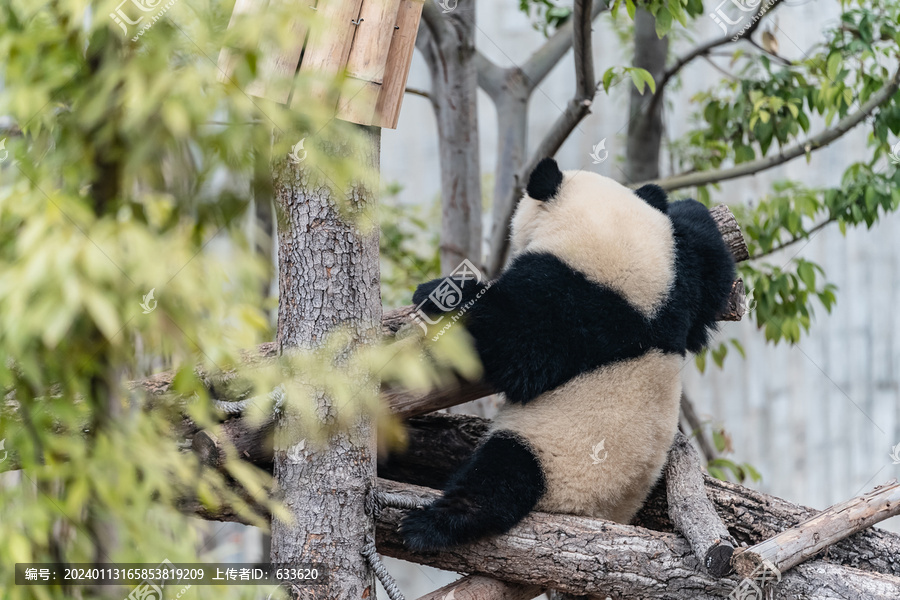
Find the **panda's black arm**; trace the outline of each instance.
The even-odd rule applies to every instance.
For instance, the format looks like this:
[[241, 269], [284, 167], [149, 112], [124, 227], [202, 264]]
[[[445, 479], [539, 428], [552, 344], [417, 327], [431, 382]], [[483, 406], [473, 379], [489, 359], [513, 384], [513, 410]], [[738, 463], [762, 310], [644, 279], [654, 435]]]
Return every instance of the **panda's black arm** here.
[[[449, 277], [435, 279], [419, 285], [413, 295], [413, 304], [430, 316], [434, 316], [460, 309], [469, 302], [475, 299], [479, 292], [483, 290], [487, 284], [471, 280], [460, 282], [456, 281]], [[446, 311], [437, 303], [432, 295], [436, 292], [440, 293], [440, 289], [450, 289], [452, 293], [459, 293], [459, 300], [451, 297], [450, 302], [442, 304], [452, 310]], [[447, 284], [449, 279], [451, 283]]]

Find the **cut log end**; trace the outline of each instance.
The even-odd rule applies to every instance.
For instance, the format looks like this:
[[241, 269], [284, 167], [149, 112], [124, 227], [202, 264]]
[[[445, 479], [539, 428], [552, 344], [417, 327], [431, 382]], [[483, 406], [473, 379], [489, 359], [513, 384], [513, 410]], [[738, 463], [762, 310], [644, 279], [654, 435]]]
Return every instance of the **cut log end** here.
[[717, 315], [717, 321], [740, 321], [745, 314], [746, 306], [746, 302], [744, 285], [742, 279], [736, 279], [732, 285], [732, 289], [724, 309]]
[[736, 549], [728, 542], [721, 542], [711, 547], [710, 547], [706, 554], [704, 561], [705, 566], [708, 573], [715, 577], [721, 578], [729, 575], [732, 571], [731, 561]]

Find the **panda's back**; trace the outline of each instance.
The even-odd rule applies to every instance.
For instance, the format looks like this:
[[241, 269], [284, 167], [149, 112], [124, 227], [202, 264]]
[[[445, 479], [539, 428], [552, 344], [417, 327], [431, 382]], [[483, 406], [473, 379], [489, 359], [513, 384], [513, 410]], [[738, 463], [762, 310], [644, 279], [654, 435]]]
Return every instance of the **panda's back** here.
[[495, 419], [493, 429], [512, 431], [533, 449], [541, 464], [547, 488], [536, 509], [551, 512], [587, 515], [627, 523], [639, 509], [660, 474], [677, 427], [681, 391], [680, 374], [684, 359], [681, 355], [652, 350], [639, 357], [615, 362], [583, 374], [523, 405], [507, 403]]

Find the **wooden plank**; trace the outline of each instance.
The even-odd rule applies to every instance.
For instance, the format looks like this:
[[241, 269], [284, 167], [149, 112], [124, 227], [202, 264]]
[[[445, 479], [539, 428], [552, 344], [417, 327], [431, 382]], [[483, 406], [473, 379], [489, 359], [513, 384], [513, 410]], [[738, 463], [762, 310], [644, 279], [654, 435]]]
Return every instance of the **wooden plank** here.
[[265, 39], [260, 46], [259, 76], [246, 89], [247, 94], [284, 104], [288, 101], [293, 85], [293, 79], [299, 64], [308, 30], [307, 19], [305, 14], [310, 0], [276, 0], [279, 4], [288, 5], [292, 8], [288, 25], [291, 40], [287, 47], [283, 48]]
[[347, 64], [347, 75], [365, 81], [381, 84], [385, 75], [389, 51], [394, 33], [401, 0], [364, 0], [359, 15], [359, 25], [351, 46]]
[[364, 0], [360, 12], [359, 24], [351, 46], [347, 64], [348, 84], [344, 90], [338, 103], [337, 116], [342, 119], [365, 125], [377, 125], [376, 108], [381, 92], [388, 56], [395, 30], [401, 0]]
[[[228, 26], [228, 30], [232, 28], [241, 15], [250, 14], [257, 14], [263, 11], [268, 4], [268, 0], [235, 0], [234, 9]], [[226, 83], [230, 81], [236, 66], [237, 58], [232, 51], [227, 48], [222, 48], [219, 55], [217, 64], [219, 71], [217, 77], [219, 82]]]
[[347, 81], [338, 103], [336, 116], [341, 119], [363, 125], [377, 125], [376, 108], [382, 89], [381, 83], [362, 80], [351, 76]]
[[383, 128], [396, 129], [406, 86], [420, 20], [425, 0], [402, 0], [397, 15], [396, 29], [394, 29], [386, 65], [381, 92], [376, 107], [377, 125]]
[[[352, 42], [357, 27], [355, 23], [359, 17], [362, 0], [319, 0], [317, 7], [319, 18], [315, 30], [310, 33], [299, 72], [309, 75], [313, 74], [329, 76], [334, 76], [343, 71], [347, 63]], [[313, 82], [310, 90], [296, 90], [290, 104], [294, 105], [299, 101], [308, 100], [307, 94], [326, 101], [329, 91], [328, 86]]]

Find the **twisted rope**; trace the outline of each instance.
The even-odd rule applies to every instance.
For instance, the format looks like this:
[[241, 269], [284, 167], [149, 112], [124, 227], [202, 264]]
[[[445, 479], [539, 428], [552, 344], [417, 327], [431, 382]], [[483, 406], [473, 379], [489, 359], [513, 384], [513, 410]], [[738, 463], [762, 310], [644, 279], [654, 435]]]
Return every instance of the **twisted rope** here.
[[[412, 509], [419, 508], [423, 505], [421, 499], [411, 495], [385, 492], [374, 490], [366, 499], [366, 512], [371, 512], [376, 520], [380, 517], [382, 509], [386, 507], [402, 509]], [[399, 589], [396, 582], [382, 562], [377, 552], [374, 537], [367, 536], [367, 542], [361, 551], [391, 600], [405, 600], [405, 597]]]
[[[246, 411], [247, 408], [262, 398], [262, 396], [255, 396], [244, 400], [236, 401], [222, 400], [214, 399], [213, 403], [216, 408], [227, 414], [240, 414]], [[266, 395], [270, 399], [275, 401], [275, 408], [276, 412], [280, 409], [284, 401], [284, 390], [283, 386], [279, 385]]]
[[377, 552], [375, 542], [371, 536], [367, 536], [367, 543], [360, 552], [366, 559], [376, 576], [382, 584], [390, 600], [406, 600], [405, 597], [399, 589], [396, 582], [382, 562], [380, 557]]

